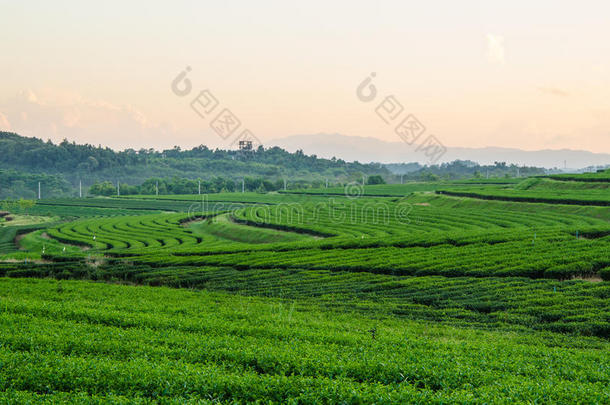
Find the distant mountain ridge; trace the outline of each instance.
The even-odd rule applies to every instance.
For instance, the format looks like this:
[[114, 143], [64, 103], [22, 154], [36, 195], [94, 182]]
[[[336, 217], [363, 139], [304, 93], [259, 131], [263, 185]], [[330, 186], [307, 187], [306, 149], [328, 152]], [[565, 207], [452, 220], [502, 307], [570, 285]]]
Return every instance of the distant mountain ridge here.
[[[307, 154], [314, 154], [320, 157], [329, 158], [336, 157], [348, 161], [392, 163], [400, 163], [417, 162], [421, 164], [430, 164], [425, 154], [415, 147], [399, 141], [395, 142], [389, 142], [370, 137], [349, 136], [338, 134], [316, 134], [314, 135], [295, 135], [272, 140], [265, 143], [266, 147], [277, 146], [292, 152], [300, 149]], [[518, 149], [497, 147], [475, 148], [447, 147], [447, 151], [437, 163], [450, 162], [456, 160], [469, 160], [482, 164], [492, 164], [496, 161], [504, 161], [511, 164], [552, 168], [564, 168], [579, 169], [592, 166], [603, 166], [610, 165], [610, 154], [585, 151], [564, 149], [560, 150], [550, 150], [526, 151]]]

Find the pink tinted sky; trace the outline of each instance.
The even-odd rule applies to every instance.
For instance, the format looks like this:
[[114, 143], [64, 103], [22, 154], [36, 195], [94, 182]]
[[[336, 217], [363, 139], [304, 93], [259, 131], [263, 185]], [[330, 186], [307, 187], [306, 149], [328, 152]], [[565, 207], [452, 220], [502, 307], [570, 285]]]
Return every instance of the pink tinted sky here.
[[[578, 149], [609, 153], [610, 147], [610, 3], [603, 1], [560, 2], [554, 1], [381, 1], [321, 1], [293, 2], [289, 1], [223, 2], [182, 1], [170, 2], [109, 1], [97, 3], [70, 1], [0, 1], [0, 128], [56, 141], [62, 138], [120, 148], [191, 146], [202, 144], [224, 148], [231, 142], [220, 138], [209, 128], [209, 119], [202, 119], [193, 112], [188, 103], [200, 90], [209, 89], [221, 105], [230, 109], [262, 142], [290, 135], [326, 132], [398, 140], [394, 132], [375, 115], [373, 103], [362, 103], [356, 96], [356, 86], [373, 71], [377, 74], [374, 83], [381, 96], [393, 95], [447, 146], [471, 147], [500, 146], [527, 149]], [[191, 66], [192, 94], [180, 98], [170, 91], [171, 81], [187, 66]]]

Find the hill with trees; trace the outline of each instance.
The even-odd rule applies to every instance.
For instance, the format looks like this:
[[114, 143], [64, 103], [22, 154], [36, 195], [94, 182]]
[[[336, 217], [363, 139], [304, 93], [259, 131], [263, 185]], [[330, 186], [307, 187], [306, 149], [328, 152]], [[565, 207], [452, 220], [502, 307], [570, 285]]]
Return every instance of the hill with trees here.
[[48, 178], [40, 178], [41, 174], [53, 177], [52, 195], [64, 194], [71, 183], [74, 193], [80, 181], [86, 189], [96, 183], [119, 182], [134, 185], [144, 185], [148, 181], [158, 182], [163, 179], [162, 183], [181, 183], [177, 179], [200, 180], [218, 184], [220, 177], [225, 184], [222, 188], [230, 190], [235, 183], [247, 177], [252, 181], [269, 182], [276, 185], [288, 178], [293, 185], [308, 186], [324, 184], [327, 179], [332, 183], [349, 181], [370, 175], [391, 176], [390, 170], [378, 164], [365, 164], [357, 162], [347, 162], [341, 159], [322, 159], [314, 155], [309, 156], [300, 151], [290, 153], [278, 147], [266, 148], [261, 147], [249, 153], [229, 150], [211, 149], [203, 145], [184, 151], [178, 145], [171, 149], [160, 151], [149, 149], [115, 151], [107, 147], [78, 144], [64, 140], [58, 144], [40, 139], [24, 137], [14, 133], [0, 132], [0, 168], [5, 170], [2, 175], [5, 182], [14, 181], [16, 175], [29, 179], [12, 187], [4, 187], [18, 192], [26, 190], [31, 194], [38, 181], [44, 181], [46, 189], [50, 191]]
[[350, 162], [336, 158], [326, 159], [304, 154], [301, 150], [291, 153], [277, 147], [267, 148], [261, 147], [250, 152], [232, 150], [210, 149], [204, 145], [183, 151], [179, 146], [161, 151], [149, 149], [115, 151], [107, 147], [86, 144], [82, 145], [64, 139], [60, 144], [35, 138], [23, 137], [14, 133], [0, 131], [0, 198], [33, 198], [37, 196], [38, 182], [41, 182], [43, 197], [75, 196], [79, 194], [79, 185], [82, 185], [83, 194], [112, 195], [117, 193], [116, 183], [120, 184], [121, 194], [186, 194], [200, 192], [209, 193], [239, 190], [269, 192], [286, 188], [299, 189], [338, 186], [368, 178], [368, 184], [398, 183], [405, 181], [428, 181], [476, 178], [521, 177], [546, 174], [543, 168], [523, 167], [497, 162], [493, 165], [482, 166], [475, 162], [458, 160], [431, 166], [422, 166], [417, 163], [404, 163], [390, 164]]

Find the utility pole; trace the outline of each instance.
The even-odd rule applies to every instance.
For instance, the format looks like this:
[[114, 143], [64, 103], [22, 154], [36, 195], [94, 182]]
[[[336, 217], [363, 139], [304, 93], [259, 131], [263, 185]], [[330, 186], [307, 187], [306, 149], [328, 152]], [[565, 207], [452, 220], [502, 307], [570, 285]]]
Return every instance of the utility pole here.
[[246, 192], [245, 191], [245, 182], [243, 178], [242, 179], [242, 193]]
[[198, 193], [200, 196], [201, 192], [201, 182], [202, 181], [198, 180]]
[[79, 180], [79, 198], [82, 198], [82, 182], [83, 181]]
[[120, 196], [120, 182], [121, 181], [117, 180], [117, 196]]
[[283, 189], [285, 192], [287, 188], [287, 183], [285, 177], [283, 180], [284, 184]]
[[41, 197], [41, 183], [39, 180], [38, 185], [38, 198], [40, 201]]

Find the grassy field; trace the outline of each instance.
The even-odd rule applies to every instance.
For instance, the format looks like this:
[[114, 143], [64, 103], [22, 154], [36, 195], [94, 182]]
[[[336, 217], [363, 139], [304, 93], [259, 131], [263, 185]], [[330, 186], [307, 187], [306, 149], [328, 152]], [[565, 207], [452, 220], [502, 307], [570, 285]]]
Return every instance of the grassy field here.
[[335, 187], [299, 190], [279, 191], [283, 194], [329, 195], [371, 196], [375, 197], [379, 196], [383, 197], [394, 196], [404, 196], [416, 192], [434, 191], [439, 189], [448, 187], [457, 188], [470, 187], [480, 185], [484, 185], [488, 187], [498, 186], [513, 185], [518, 183], [523, 179], [509, 178], [502, 178], [500, 179], [484, 179], [462, 180], [431, 182], [410, 182], [403, 184], [362, 185], [358, 182], [354, 182], [342, 187]]
[[489, 181], [416, 183], [262, 194], [257, 193], [42, 200], [25, 212], [13, 213], [21, 222], [4, 222], [0, 228], [0, 318], [3, 324], [0, 342], [0, 402], [160, 402], [391, 403], [609, 403], [610, 397], [610, 213], [608, 184], [585, 176], [570, 178], [493, 179]]

